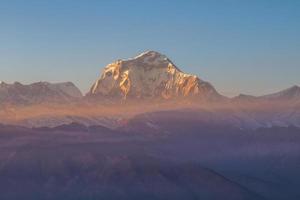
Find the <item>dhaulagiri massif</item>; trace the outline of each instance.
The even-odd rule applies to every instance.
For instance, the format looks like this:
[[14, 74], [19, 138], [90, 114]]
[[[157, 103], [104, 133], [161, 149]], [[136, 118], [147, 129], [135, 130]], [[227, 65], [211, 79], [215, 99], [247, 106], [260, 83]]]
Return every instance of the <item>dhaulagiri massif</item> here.
[[133, 58], [115, 61], [104, 68], [100, 76], [85, 95], [71, 82], [59, 83], [38, 82], [27, 85], [16, 82], [12, 84], [0, 82], [0, 118], [2, 123], [23, 125], [32, 127], [49, 126], [55, 126], [68, 123], [76, 122], [88, 125], [104, 125], [110, 127], [117, 127], [125, 121], [137, 115], [152, 112], [180, 110], [182, 116], [182, 110], [188, 115], [192, 112], [200, 114], [199, 120], [207, 119], [211, 122], [228, 124], [243, 128], [248, 127], [255, 128], [259, 127], [300, 125], [300, 87], [294, 86], [280, 92], [262, 96], [253, 96], [242, 94], [236, 97], [230, 98], [222, 95], [208, 82], [203, 80], [197, 76], [183, 72], [166, 56], [154, 51], [147, 51]]
[[127, 99], [163, 99], [186, 98], [190, 97], [208, 100], [216, 100], [222, 98], [222, 97], [211, 84], [194, 75], [188, 74], [183, 72], [169, 59], [166, 56], [154, 51], [147, 51], [131, 59], [123, 60], [119, 60], [110, 64], [105, 67], [103, 72], [98, 80], [93, 85], [87, 95], [89, 96], [114, 97], [126, 100]]

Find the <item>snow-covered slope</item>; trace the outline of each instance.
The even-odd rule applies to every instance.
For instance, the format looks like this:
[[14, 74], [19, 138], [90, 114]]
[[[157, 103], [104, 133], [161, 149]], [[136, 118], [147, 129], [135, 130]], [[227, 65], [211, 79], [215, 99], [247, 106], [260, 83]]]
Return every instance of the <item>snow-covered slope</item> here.
[[184, 73], [169, 60], [166, 56], [154, 51], [147, 51], [134, 58], [125, 60], [119, 60], [110, 64], [105, 67], [101, 76], [94, 84], [87, 95], [90, 96], [112, 97], [122, 99], [150, 99], [154, 98], [169, 99], [180, 97], [197, 97], [207, 99], [219, 99], [221, 97], [210, 83], [200, 80], [197, 76]]
[[27, 85], [24, 85], [18, 82], [11, 84], [9, 84], [2, 82], [0, 84], [0, 104], [28, 104], [41, 103], [58, 102], [62, 102], [71, 101], [83, 97], [80, 91], [74, 84], [70, 82], [58, 83], [53, 84], [46, 82], [39, 82]]

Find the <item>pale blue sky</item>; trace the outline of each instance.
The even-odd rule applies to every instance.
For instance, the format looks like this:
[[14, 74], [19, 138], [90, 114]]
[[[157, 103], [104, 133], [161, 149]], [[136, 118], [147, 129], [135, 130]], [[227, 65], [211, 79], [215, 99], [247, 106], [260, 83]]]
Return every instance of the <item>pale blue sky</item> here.
[[72, 81], [85, 93], [99, 75], [102, 68], [107, 64], [117, 59], [122, 58], [132, 57], [146, 50], [155, 50], [167, 55], [183, 71], [199, 75], [203, 79], [209, 81], [223, 94], [231, 96], [240, 93], [245, 93], [257, 95], [277, 91], [300, 83], [300, 1], [296, 0], [184, 0], [180, 1], [172, 0], [69, 0], [0, 0], [0, 80], [11, 82], [17, 81], [28, 83], [42, 80], [54, 82], [63, 81]]

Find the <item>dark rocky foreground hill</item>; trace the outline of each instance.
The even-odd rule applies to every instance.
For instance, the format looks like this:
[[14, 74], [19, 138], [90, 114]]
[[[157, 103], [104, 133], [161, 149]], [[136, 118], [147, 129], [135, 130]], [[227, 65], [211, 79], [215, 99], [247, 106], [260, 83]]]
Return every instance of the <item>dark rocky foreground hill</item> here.
[[[165, 132], [160, 134], [156, 131], [149, 129], [144, 132], [142, 121], [135, 120], [134, 125], [136, 132], [129, 131], [132, 123], [128, 123], [126, 128], [118, 130], [111, 130], [100, 126], [88, 127], [78, 124], [73, 124], [52, 128], [31, 129], [12, 126], [0, 126], [0, 200], [38, 199], [60, 200], [113, 199], [193, 199], [216, 200], [223, 199], [238, 200], [251, 199], [255, 200], [262, 199], [284, 199], [297, 200], [300, 196], [299, 188], [300, 182], [299, 168], [300, 164], [300, 130], [294, 127], [284, 128], [270, 128], [244, 131], [231, 127], [207, 127], [195, 124], [187, 124], [180, 129], [171, 133]], [[164, 130], [168, 130], [168, 126], [164, 124]], [[169, 121], [171, 126], [175, 121]]]

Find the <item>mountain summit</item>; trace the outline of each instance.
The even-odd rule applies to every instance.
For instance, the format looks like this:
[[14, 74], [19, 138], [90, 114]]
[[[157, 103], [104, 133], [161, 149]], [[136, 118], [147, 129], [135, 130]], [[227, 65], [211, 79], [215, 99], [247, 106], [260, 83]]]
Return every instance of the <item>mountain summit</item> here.
[[181, 98], [194, 97], [202, 99], [217, 99], [221, 97], [210, 83], [200, 80], [197, 76], [184, 73], [169, 59], [166, 56], [154, 51], [147, 51], [133, 58], [125, 60], [119, 60], [108, 65], [104, 69], [100, 77], [93, 85], [87, 95], [95, 97], [110, 97], [122, 99], [155, 99], [153, 98], [164, 99]]

